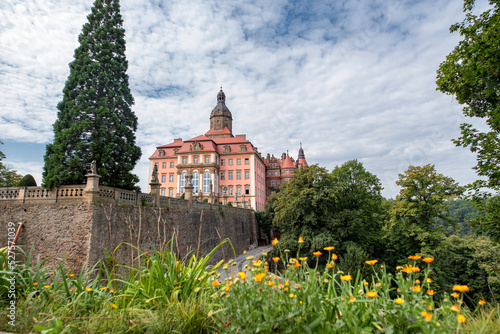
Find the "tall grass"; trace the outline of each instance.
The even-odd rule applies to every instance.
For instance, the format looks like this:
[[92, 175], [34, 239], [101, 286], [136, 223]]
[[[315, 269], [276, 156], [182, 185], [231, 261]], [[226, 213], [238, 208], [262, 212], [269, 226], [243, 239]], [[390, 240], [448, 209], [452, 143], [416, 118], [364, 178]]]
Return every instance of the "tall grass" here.
[[[175, 253], [172, 242], [165, 252], [141, 253], [138, 267], [99, 264], [92, 268], [75, 272], [62, 261], [60, 266], [52, 271], [38, 258], [31, 262], [32, 254], [27, 254], [25, 263], [21, 264], [12, 272], [3, 269], [0, 276], [0, 292], [2, 296], [0, 315], [0, 329], [25, 333], [232, 333], [478, 333], [497, 333], [500, 327], [499, 309], [497, 305], [480, 305], [469, 310], [463, 301], [466, 294], [463, 284], [455, 291], [444, 291], [439, 301], [434, 296], [432, 263], [425, 263], [419, 258], [409, 259], [407, 265], [394, 273], [387, 272], [385, 267], [375, 261], [364, 263], [365, 269], [373, 272], [369, 281], [359, 273], [346, 273], [337, 267], [332, 249], [327, 250], [329, 260], [327, 268], [318, 269], [314, 255], [297, 253], [293, 257], [284, 250], [279, 258], [267, 259], [266, 253], [259, 258], [248, 257], [243, 272], [234, 272], [235, 262], [209, 264], [213, 254], [228, 240], [224, 240], [211, 252], [198, 258], [193, 253], [181, 258]], [[6, 321], [5, 278], [10, 275], [16, 276], [16, 326], [11, 328]], [[279, 263], [284, 270], [270, 272], [267, 261]], [[217, 269], [226, 271], [226, 279], [222, 280]], [[4, 254], [0, 259], [0, 266], [5, 259]]]

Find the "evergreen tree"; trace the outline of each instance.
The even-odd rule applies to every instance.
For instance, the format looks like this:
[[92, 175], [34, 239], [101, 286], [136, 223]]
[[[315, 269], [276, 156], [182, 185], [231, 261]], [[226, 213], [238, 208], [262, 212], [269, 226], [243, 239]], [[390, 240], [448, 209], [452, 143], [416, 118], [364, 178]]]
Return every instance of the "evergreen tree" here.
[[53, 126], [55, 136], [53, 144], [47, 144], [43, 177], [44, 186], [50, 188], [58, 185], [83, 183], [88, 170], [88, 164], [95, 160], [98, 174], [102, 176], [102, 185], [130, 189], [134, 189], [139, 177], [131, 173], [142, 152], [135, 144], [135, 132], [137, 128], [137, 118], [131, 108], [134, 102], [129, 88], [127, 71], [128, 65], [125, 55], [125, 33], [118, 0], [96, 0], [82, 32], [79, 37], [80, 46], [75, 50], [74, 60], [70, 65], [70, 74], [63, 90], [63, 99], [58, 105], [58, 117]]

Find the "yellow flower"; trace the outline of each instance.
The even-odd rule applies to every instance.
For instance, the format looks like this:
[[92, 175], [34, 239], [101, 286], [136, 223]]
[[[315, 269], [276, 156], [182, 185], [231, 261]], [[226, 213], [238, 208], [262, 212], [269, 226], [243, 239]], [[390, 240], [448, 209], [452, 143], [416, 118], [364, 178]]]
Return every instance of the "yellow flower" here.
[[427, 263], [430, 263], [434, 261], [434, 259], [430, 257], [426, 257], [421, 260]]
[[404, 302], [405, 301], [401, 298], [396, 298], [394, 301], [398, 304], [403, 304]]
[[370, 284], [367, 282], [362, 283], [366, 286], [368, 286]]
[[277, 244], [279, 242], [277, 238], [274, 238], [274, 240], [272, 240], [272, 244], [273, 246]]
[[289, 286], [289, 282], [286, 280], [284, 284], [285, 286]]
[[420, 280], [418, 279], [416, 279], [416, 283], [420, 283]]
[[373, 265], [377, 263], [379, 261], [377, 260], [368, 260], [370, 261], [365, 261], [365, 263], [369, 265]]
[[74, 277], [75, 275], [71, 273], [70, 275], [69, 273], [69, 277]]
[[299, 257], [299, 260], [302, 261], [306, 261], [307, 259], [307, 257]]
[[425, 317], [426, 321], [429, 322], [431, 321], [432, 317], [432, 313], [424, 311], [420, 313], [423, 315], [421, 316]]
[[293, 294], [289, 294], [289, 297], [292, 298], [296, 297], [297, 296]]
[[352, 276], [350, 275], [345, 275], [341, 276], [341, 279], [345, 281], [348, 281], [352, 279]]
[[272, 286], [276, 283], [273, 281], [268, 281], [266, 284], [269, 286]]
[[428, 278], [426, 279], [427, 283], [431, 283], [434, 281], [430, 278]]
[[225, 286], [225, 290], [227, 293], [230, 289], [230, 286], [228, 285]]
[[459, 305], [457, 304], [456, 304], [451, 307], [450, 308], [451, 311], [457, 311], [458, 313], [459, 309]]
[[259, 282], [260, 283], [265, 276], [266, 274], [264, 273], [260, 273], [258, 274], [253, 278], [257, 281], [255, 282]]
[[365, 295], [371, 298], [373, 298], [377, 296], [377, 292], [373, 291], [368, 291], [370, 292], [365, 293]]
[[300, 263], [299, 262], [295, 262], [294, 261], [293, 266], [296, 268], [300, 267]]
[[247, 276], [245, 272], [238, 272], [238, 274], [237, 274], [242, 280], [246, 280]]
[[464, 317], [462, 314], [459, 314], [457, 317], [458, 322], [461, 323], [465, 323], [466, 321], [465, 315]]
[[459, 298], [459, 294], [455, 292], [450, 295], [455, 298]]
[[470, 290], [468, 286], [466, 285], [454, 285], [453, 288], [454, 291], [465, 292], [469, 291]]
[[413, 265], [405, 265], [401, 270], [406, 273], [416, 272], [420, 272], [420, 268], [412, 266]]
[[260, 260], [256, 260], [258, 261], [252, 261], [253, 265], [256, 267], [260, 267], [262, 265], [262, 261]]
[[116, 291], [113, 289], [112, 289], [108, 292], [113, 293]]
[[413, 255], [408, 256], [408, 258], [412, 260], [417, 260], [421, 259], [421, 256], [417, 255], [411, 256]]
[[427, 292], [427, 294], [432, 296], [433, 295], [436, 293], [434, 290], [430, 289], [428, 290], [427, 290], [426, 294]]
[[300, 236], [298, 242], [299, 243], [304, 243], [304, 238], [303, 240], [302, 236]]
[[99, 289], [102, 291], [107, 290], [107, 287], [103, 287]]
[[212, 285], [213, 287], [217, 287], [220, 283], [216, 280], [214, 280], [213, 282], [212, 280]]
[[332, 267], [334, 266], [329, 263], [327, 263], [326, 266], [331, 269], [332, 268], [334, 268]]
[[38, 285], [38, 282], [34, 282], [33, 285], [36, 286]]
[[88, 292], [92, 291], [92, 288], [86, 288], [87, 293]]
[[420, 285], [415, 285], [417, 286], [413, 286], [412, 289], [412, 290], [416, 292], [420, 292], [421, 290], [421, 289]]
[[44, 286], [45, 289], [48, 289], [52, 286], [49, 285]]
[[333, 250], [335, 248], [332, 246], [327, 246], [329, 247], [324, 247], [324, 250], [329, 251]]
[[338, 256], [334, 253], [332, 253], [332, 259], [337, 260], [338, 258]]
[[117, 308], [117, 305], [113, 303], [110, 303], [110, 304], [113, 308]]
[[271, 259], [275, 262], [278, 262], [280, 259], [280, 257], [274, 257]]
[[481, 305], [485, 305], [486, 303], [486, 301], [480, 299], [478, 303]]
[[278, 286], [279, 289], [281, 289], [285, 286], [284, 285], [280, 283]]
[[321, 256], [323, 254], [319, 251], [315, 251], [317, 252], [313, 252], [313, 255], [317, 256]]
[[354, 303], [356, 300], [357, 299], [353, 297], [355, 296], [349, 296], [349, 301], [352, 303]]

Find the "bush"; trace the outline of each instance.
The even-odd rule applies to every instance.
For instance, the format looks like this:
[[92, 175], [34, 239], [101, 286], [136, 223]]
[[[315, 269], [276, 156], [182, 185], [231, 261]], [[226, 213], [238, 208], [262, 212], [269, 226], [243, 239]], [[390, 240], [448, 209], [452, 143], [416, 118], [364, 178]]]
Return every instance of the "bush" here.
[[27, 174], [21, 179], [17, 185], [19, 187], [24, 187], [37, 186], [36, 180], [34, 178], [31, 174]]

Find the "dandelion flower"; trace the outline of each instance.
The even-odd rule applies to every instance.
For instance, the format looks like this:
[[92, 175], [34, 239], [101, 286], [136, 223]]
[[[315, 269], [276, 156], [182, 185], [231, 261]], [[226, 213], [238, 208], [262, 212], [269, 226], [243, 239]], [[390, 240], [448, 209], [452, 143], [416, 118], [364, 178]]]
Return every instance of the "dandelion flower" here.
[[319, 251], [315, 251], [317, 252], [313, 252], [313, 255], [317, 256], [321, 256], [323, 254]]
[[243, 254], [246, 254], [248, 252], [245, 250], [244, 249]]
[[377, 263], [379, 261], [377, 260], [368, 260], [370, 261], [365, 261], [365, 263], [369, 265], [373, 265]]
[[304, 243], [304, 238], [303, 240], [302, 236], [300, 236], [298, 242], [299, 243]]
[[277, 238], [274, 238], [274, 240], [272, 240], [272, 244], [273, 246], [277, 244], [279, 242]]
[[373, 291], [368, 291], [370, 292], [365, 293], [365, 295], [371, 298], [373, 298], [377, 296], [377, 292]]
[[329, 251], [333, 250], [335, 247], [331, 246], [327, 246], [329, 247], [324, 247], [324, 250]]
[[291, 293], [290, 295], [289, 293], [289, 297], [292, 298], [296, 297], [296, 295]]
[[457, 317], [458, 322], [461, 323], [465, 323], [466, 321], [465, 315], [464, 317], [462, 314], [459, 314]]
[[352, 276], [350, 275], [345, 275], [341, 276], [341, 279], [345, 281], [348, 281], [352, 279]]
[[401, 298], [396, 298], [394, 301], [398, 304], [403, 304], [404, 302], [405, 301]]
[[90, 288], [86, 288], [87, 293], [88, 292], [92, 291], [92, 288], [88, 287]]
[[428, 264], [434, 261], [434, 258], [428, 257], [426, 257], [421, 260], [423, 261]]

